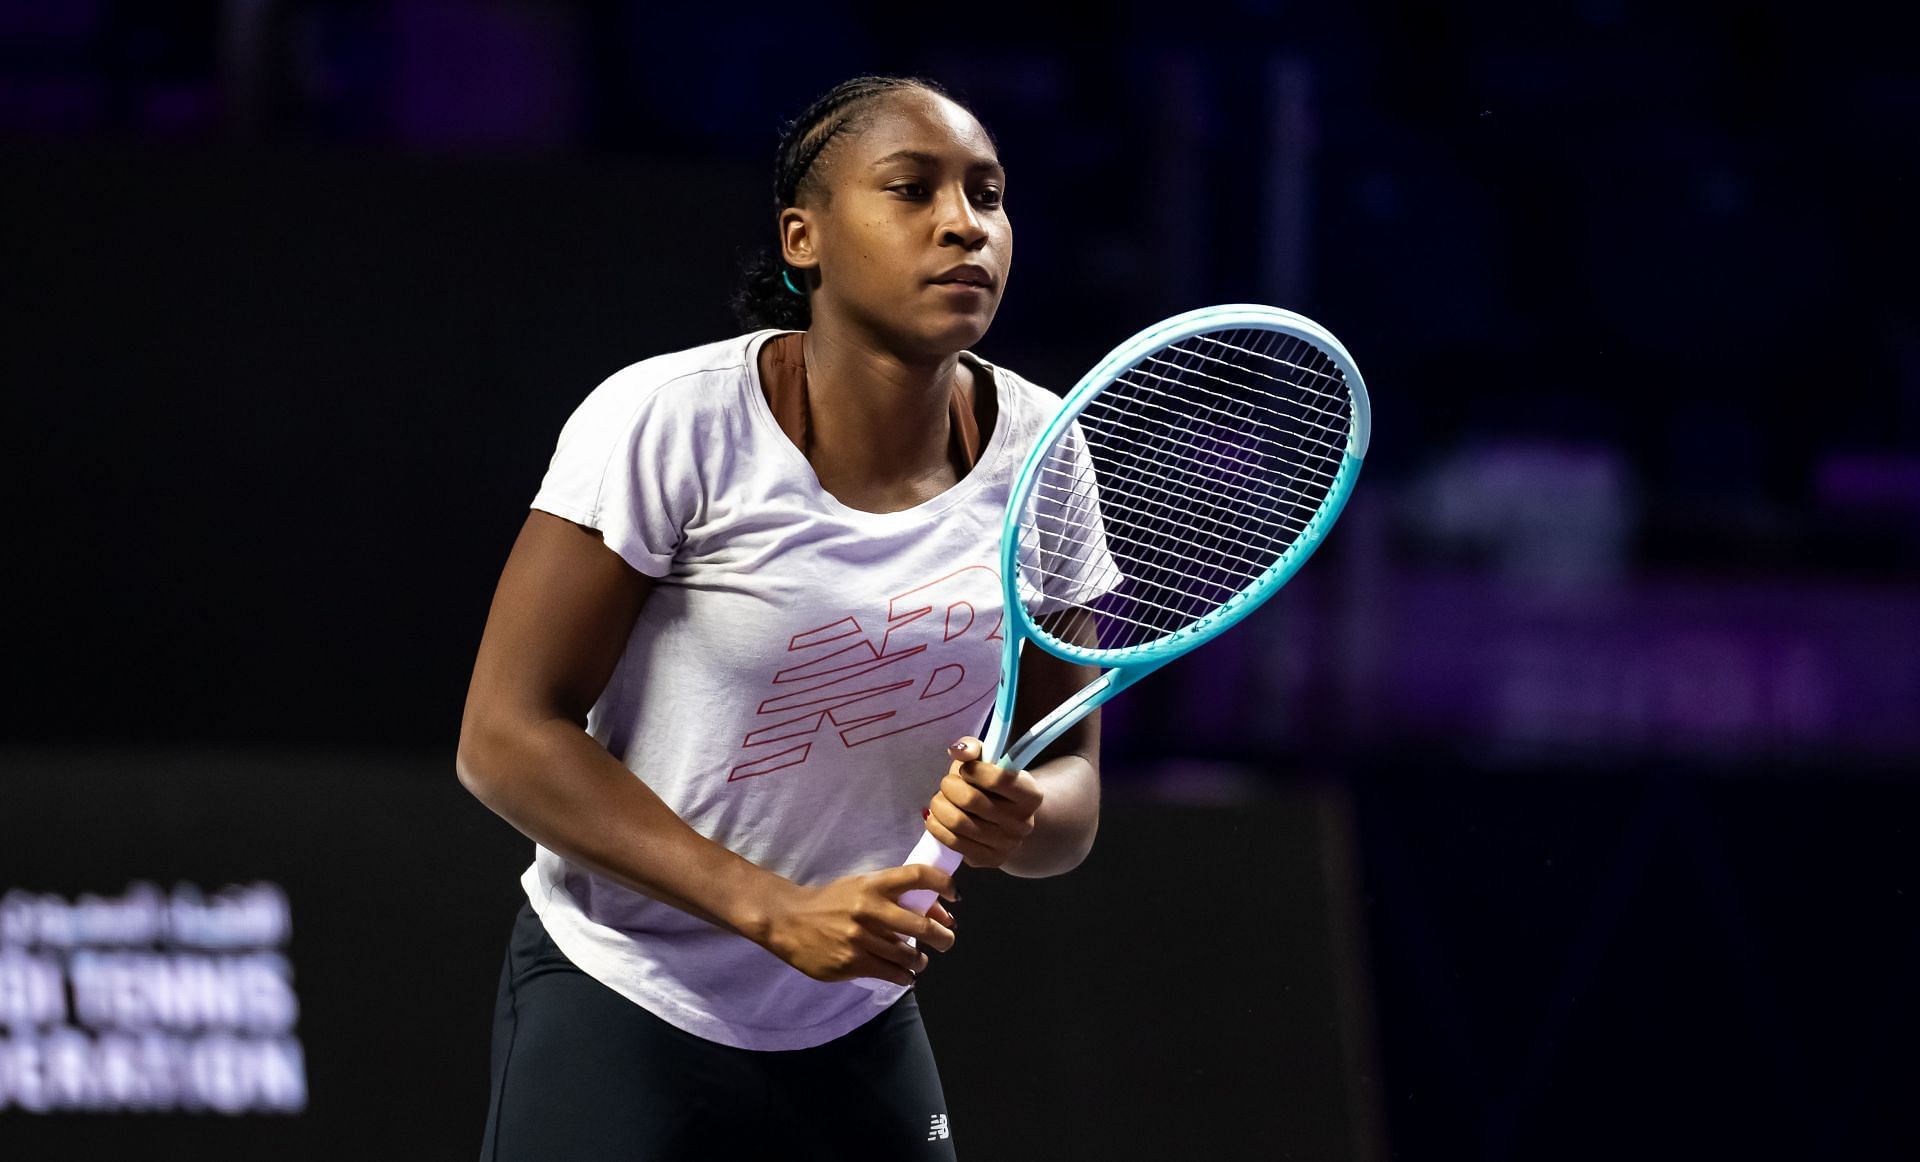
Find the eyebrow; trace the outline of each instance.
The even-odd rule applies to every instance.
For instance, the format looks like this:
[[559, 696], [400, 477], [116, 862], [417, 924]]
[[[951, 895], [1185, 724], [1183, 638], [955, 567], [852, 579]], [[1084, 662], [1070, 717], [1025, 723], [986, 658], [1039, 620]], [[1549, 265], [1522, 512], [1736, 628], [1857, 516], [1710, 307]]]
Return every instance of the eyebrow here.
[[[895, 161], [908, 160], [929, 165], [938, 165], [942, 162], [938, 156], [924, 151], [903, 149], [884, 156], [873, 162], [870, 168], [879, 168]], [[988, 158], [977, 158], [966, 167], [971, 171], [990, 170], [1005, 174], [1005, 169], [999, 162]]]

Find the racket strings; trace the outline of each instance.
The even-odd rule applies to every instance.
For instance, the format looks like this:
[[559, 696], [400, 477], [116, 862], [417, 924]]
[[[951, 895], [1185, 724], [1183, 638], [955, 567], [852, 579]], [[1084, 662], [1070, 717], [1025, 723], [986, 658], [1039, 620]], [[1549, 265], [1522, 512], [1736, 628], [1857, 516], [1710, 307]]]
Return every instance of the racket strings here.
[[[1218, 462], [1212, 465], [1173, 453], [1172, 458], [1182, 462], [1182, 466], [1196, 466], [1215, 469], [1216, 484], [1239, 494], [1236, 499], [1258, 503], [1269, 496], [1271, 480], [1263, 478], [1258, 472], [1245, 470], [1248, 466], [1242, 459], [1227, 454], [1222, 459], [1233, 468], [1226, 468]], [[1297, 509], [1306, 515], [1297, 520], [1301, 529], [1317, 510], [1332, 479], [1332, 472], [1319, 471], [1308, 465], [1309, 480], [1290, 472], [1282, 475], [1299, 488], [1288, 490], [1301, 497], [1311, 497], [1313, 504], [1307, 504], [1281, 497], [1281, 502]], [[1116, 426], [1099, 422], [1105, 418], [1094, 413], [1080, 417], [1080, 423], [1093, 425], [1112, 440], [1127, 444], [1143, 460], [1168, 454], [1166, 448], [1145, 443], [1131, 438]], [[1159, 405], [1147, 404], [1149, 408], [1162, 414], [1154, 417], [1131, 415], [1129, 419], [1178, 419], [1178, 413]], [[1327, 462], [1337, 465], [1340, 452], [1323, 443]], [[1167, 487], [1154, 485], [1150, 477], [1144, 480], [1144, 488], [1166, 495], [1170, 491]], [[1089, 504], [1095, 493], [1079, 482], [1082, 486], [1075, 491], [1084, 491]], [[1235, 510], [1201, 501], [1210, 509], [1227, 512]], [[1300, 528], [1288, 528], [1288, 544]], [[1249, 436], [1255, 443], [1264, 442], [1256, 432]], [[1047, 473], [1048, 465], [1041, 465], [1043, 473], [1059, 476], [1058, 470]], [[1208, 408], [1209, 413], [1220, 414], [1219, 409]], [[1081, 510], [1075, 509], [1072, 515], [1078, 517]]]
[[[1112, 442], [1124, 445], [1144, 459], [1173, 464], [1183, 471], [1209, 473], [1225, 504], [1208, 503], [1210, 507], [1238, 513], [1233, 505], [1260, 505], [1270, 498], [1297, 509], [1302, 525], [1318, 510], [1319, 499], [1332, 478], [1320, 479], [1311, 470], [1303, 475], [1287, 474], [1281, 496], [1272, 495], [1272, 483], [1259, 469], [1232, 455], [1222, 455], [1212, 464], [1134, 439], [1125, 433], [1096, 423], [1097, 430]], [[1170, 483], [1156, 486], [1150, 478], [1143, 479], [1140, 487], [1165, 493], [1188, 483], [1185, 476], [1170, 477]]]
[[[1269, 568], [1272, 562], [1250, 554], [1264, 547], [1277, 546], [1276, 556], [1290, 544], [1256, 530], [1246, 534], [1259, 544], [1247, 544], [1241, 552], [1228, 552], [1214, 542], [1183, 534], [1181, 530], [1168, 530], [1159, 549], [1213, 551], [1221, 552], [1223, 566], [1229, 560], [1245, 567], [1237, 571], [1242, 582], [1255, 579]], [[1064, 539], [1058, 551], [1078, 553], [1084, 550], [1098, 551], [1102, 549], [1118, 562], [1141, 564], [1150, 563], [1128, 555], [1123, 546], [1099, 545], [1080, 535]], [[1240, 532], [1240, 526], [1217, 521], [1208, 531], [1223, 537], [1230, 537]], [[1148, 512], [1150, 520], [1155, 514]]]
[[[1196, 335], [1192, 340], [1196, 348], [1224, 347], [1251, 360], [1268, 360], [1292, 373], [1327, 380], [1330, 390], [1318, 391], [1307, 383], [1288, 380], [1284, 374], [1266, 375], [1253, 367], [1251, 363], [1246, 365], [1250, 374], [1272, 379], [1281, 386], [1317, 396], [1340, 405], [1347, 402], [1348, 397], [1343, 378], [1337, 371], [1329, 372], [1265, 353], [1232, 346], [1216, 336]], [[1231, 358], [1223, 360], [1238, 367]]]
[[1137, 361], [1092, 399], [1042, 461], [1018, 530], [1022, 577], [1041, 604], [1040, 631], [1069, 644], [1112, 650], [1144, 645], [1180, 631], [1226, 604], [1266, 575], [1313, 524], [1340, 470], [1351, 422], [1351, 395], [1338, 365], [1315, 345], [1293, 335], [1263, 329], [1238, 329], [1188, 336]]
[[[1167, 423], [1176, 423], [1184, 420], [1187, 416], [1158, 403], [1143, 401], [1138, 406], [1144, 411], [1161, 413], [1153, 416], [1143, 416], [1139, 418]], [[1193, 411], [1219, 416], [1237, 424], [1246, 418], [1239, 412], [1195, 403]], [[1249, 435], [1252, 445], [1266, 444], [1291, 450], [1295, 443], [1282, 443], [1265, 438], [1256, 432]], [[1314, 441], [1327, 451], [1333, 451], [1336, 446], [1331, 440], [1319, 438], [1316, 434]], [[1092, 416], [1085, 415], [1081, 417], [1082, 423], [1092, 418], [1096, 423], [1103, 418], [1111, 418], [1096, 414]]]
[[[1196, 486], [1194, 467], [1205, 462], [1176, 451], [1178, 435], [1205, 431], [1207, 417], [1241, 420], [1245, 417], [1204, 404], [1184, 414], [1159, 402], [1156, 396], [1171, 387], [1198, 386], [1195, 380], [1182, 380], [1186, 361], [1151, 356], [1141, 362], [1174, 373], [1143, 375], [1140, 364], [1120, 380], [1130, 391], [1107, 401], [1118, 415], [1154, 434], [1143, 448], [1138, 440], [1126, 459], [1112, 462], [1123, 470], [1127, 490], [1115, 489], [1114, 509], [1125, 508], [1128, 497], [1140, 498], [1144, 512], [1138, 525], [1153, 538], [1155, 553], [1150, 564], [1163, 574], [1183, 560], [1196, 560], [1217, 570], [1226, 564], [1221, 558], [1234, 556], [1229, 547], [1252, 531], [1241, 514], [1208, 528], [1197, 528], [1178, 519], [1207, 491]], [[1216, 441], [1206, 451], [1216, 459], [1214, 475], [1215, 494], [1237, 505], [1246, 506], [1252, 495], [1234, 484], [1248, 479], [1247, 462]], [[1137, 470], [1147, 464], [1158, 464], [1163, 483], [1155, 486], [1153, 474]], [[1167, 608], [1154, 603], [1157, 621], [1166, 621]], [[1135, 569], [1131, 575], [1137, 579], [1154, 579]], [[1175, 352], [1190, 359], [1193, 352], [1175, 347]], [[1182, 531], [1200, 535], [1197, 545], [1194, 536], [1180, 536]], [[1181, 548], [1191, 549], [1191, 557], [1182, 557]], [[1190, 581], [1192, 575], [1181, 575], [1180, 582]], [[1191, 595], [1182, 605], [1195, 603]]]
[[[1092, 501], [1098, 494], [1097, 490], [1087, 486], [1088, 482], [1083, 473], [1074, 483], [1073, 495], [1065, 511], [1070, 522], [1079, 523]], [[1143, 486], [1146, 492], [1159, 495], [1149, 497], [1150, 500], [1170, 501], [1177, 503], [1191, 501], [1191, 495], [1174, 495], [1172, 490], [1162, 485], [1155, 485], [1150, 478], [1133, 473], [1129, 483]], [[1132, 446], [1133, 451], [1144, 454], [1143, 459], [1152, 459], [1166, 449], [1130, 440], [1115, 433], [1108, 433], [1114, 438]], [[1138, 511], [1120, 501], [1116, 492], [1111, 491], [1104, 502], [1116, 510], [1125, 510], [1127, 515], [1141, 515]], [[1244, 526], [1233, 520], [1233, 511], [1217, 505], [1207, 505], [1203, 505], [1216, 511], [1228, 514], [1228, 525], [1235, 532], [1244, 531]], [[1208, 545], [1197, 545], [1189, 539], [1180, 538], [1176, 535], [1171, 540], [1204, 549]], [[1075, 536], [1068, 548], [1079, 548], [1085, 538]], [[1149, 507], [1145, 514], [1149, 522], [1159, 514]], [[1120, 554], [1122, 559], [1134, 564], [1146, 563]], [[1264, 563], [1249, 561], [1257, 570], [1264, 567]], [[1047, 475], [1047, 468], [1042, 464], [1042, 474]], [[1245, 473], [1234, 473], [1244, 478]]]
[[[1236, 471], [1241, 466], [1235, 461], [1235, 468], [1225, 468], [1222, 487], [1232, 488], [1246, 496], [1261, 497], [1267, 494], [1267, 482], [1258, 472]], [[1293, 478], [1292, 483], [1302, 486], [1296, 492], [1303, 499], [1329, 482], [1324, 480]], [[1143, 449], [1147, 447], [1124, 433], [1108, 429], [1102, 429], [1111, 439]], [[1308, 504], [1302, 499], [1296, 506], [1311, 514], [1317, 510], [1317, 504]], [[1168, 457], [1204, 468], [1211, 466], [1172, 454]], [[1082, 422], [1087, 423], [1086, 417], [1082, 417]]]
[[[1342, 425], [1345, 419], [1344, 413], [1299, 400], [1289, 400], [1263, 392], [1256, 393], [1293, 406], [1296, 410], [1324, 417], [1325, 423], [1316, 424], [1312, 421], [1307, 421], [1308, 425], [1329, 433], [1336, 427]], [[1190, 385], [1208, 394], [1232, 403], [1244, 402], [1234, 400], [1231, 395], [1219, 392], [1205, 392], [1204, 386], [1190, 380]], [[1267, 407], [1268, 412], [1292, 419], [1293, 413]], [[1154, 374], [1142, 368], [1135, 368], [1134, 375], [1149, 375]], [[1215, 378], [1202, 372], [1194, 372], [1196, 379]], [[1233, 387], [1231, 381], [1221, 380]], [[1319, 397], [1324, 393], [1310, 393]]]
[[[1176, 497], [1172, 499], [1185, 501], [1230, 514], [1219, 522], [1224, 533], [1243, 532], [1266, 545], [1277, 545], [1280, 552], [1284, 552], [1291, 539], [1267, 536], [1255, 531], [1244, 530], [1240, 525], [1231, 522], [1231, 511], [1197, 498]], [[1064, 493], [1059, 489], [1050, 487], [1043, 481], [1035, 486], [1037, 491], [1044, 491], [1048, 496], [1066, 499], [1069, 503], [1077, 505], [1086, 494]], [[1256, 577], [1270, 566], [1271, 562], [1244, 555], [1237, 557], [1251, 568], [1248, 579]], [[1169, 536], [1169, 540], [1194, 547], [1203, 548], [1210, 547], [1206, 542], [1196, 542], [1175, 533]], [[1067, 546], [1076, 550], [1089, 543], [1084, 536], [1069, 534]], [[1127, 507], [1126, 514], [1139, 515], [1138, 510]], [[1109, 546], [1108, 552], [1117, 557], [1121, 555]], [[1300, 526], [1304, 528], [1307, 521], [1299, 521]], [[1155, 514], [1147, 513], [1149, 517]]]

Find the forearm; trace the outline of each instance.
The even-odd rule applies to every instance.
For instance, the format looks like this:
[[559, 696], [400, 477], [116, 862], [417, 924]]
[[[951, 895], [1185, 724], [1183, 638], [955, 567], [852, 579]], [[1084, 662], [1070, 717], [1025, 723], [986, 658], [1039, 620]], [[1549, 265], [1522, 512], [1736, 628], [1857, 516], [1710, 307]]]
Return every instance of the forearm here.
[[534, 841], [601, 876], [757, 942], [764, 936], [770, 899], [789, 883], [703, 836], [679, 818], [651, 788], [575, 723], [559, 718], [497, 731], [470, 746], [463, 744], [457, 765], [461, 783], [488, 807]]
[[1061, 874], [1077, 867], [1091, 850], [1098, 825], [1099, 803], [1098, 767], [1078, 753], [1064, 755], [1027, 768], [1044, 794], [1033, 831], [1000, 867], [1009, 874], [1027, 878], [1039, 878]]

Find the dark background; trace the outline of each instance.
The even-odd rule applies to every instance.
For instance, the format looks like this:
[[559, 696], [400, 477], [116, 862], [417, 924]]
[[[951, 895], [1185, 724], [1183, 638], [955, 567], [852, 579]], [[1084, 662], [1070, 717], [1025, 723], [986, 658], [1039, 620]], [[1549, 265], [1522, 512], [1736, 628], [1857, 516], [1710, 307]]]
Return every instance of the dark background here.
[[640, 4], [0, 2], [0, 360], [14, 497], [0, 796], [0, 891], [119, 892], [130, 879], [287, 885], [311, 1102], [298, 1119], [0, 1114], [8, 1157], [471, 1157], [479, 1147], [492, 990], [530, 844], [458, 788], [451, 763], [466, 679], [494, 581], [566, 416], [590, 387], [627, 362], [736, 333], [724, 306], [738, 249], [762, 242], [778, 123], [855, 72], [925, 73], [967, 99], [1000, 142], [1019, 259], [984, 354], [1058, 391], [1142, 324], [1207, 302], [1276, 302], [1339, 334], [1368, 378], [1378, 420], [1364, 480], [1315, 565], [1233, 635], [1126, 696], [1108, 715], [1108, 814], [1095, 856], [1054, 882], [970, 875], [965, 940], [922, 986], [962, 1149], [969, 1158], [1896, 1158], [1916, 1155], [1914, 823], [1920, 802], [1920, 311], [1912, 271], [1920, 90], [1909, 30], [1803, 4], [1110, 5], [1070, 26], [847, 3], [670, 19]]

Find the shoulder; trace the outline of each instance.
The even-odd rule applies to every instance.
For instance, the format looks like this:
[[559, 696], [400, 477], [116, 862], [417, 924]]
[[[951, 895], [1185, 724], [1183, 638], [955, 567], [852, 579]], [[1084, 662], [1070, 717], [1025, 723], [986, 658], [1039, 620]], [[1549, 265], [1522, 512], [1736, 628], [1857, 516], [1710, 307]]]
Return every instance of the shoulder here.
[[726, 484], [732, 464], [743, 458], [749, 427], [742, 402], [750, 388], [747, 353], [759, 331], [641, 359], [617, 370], [588, 392], [565, 422], [533, 505], [600, 530], [637, 570], [662, 576], [685, 527], [697, 518], [707, 495]]
[[620, 368], [594, 387], [579, 404], [567, 426], [588, 426], [599, 429], [628, 426], [644, 413], [692, 417], [728, 410], [736, 393], [727, 389], [740, 384], [748, 374], [748, 349], [761, 332], [751, 332], [681, 350], [655, 355]]

